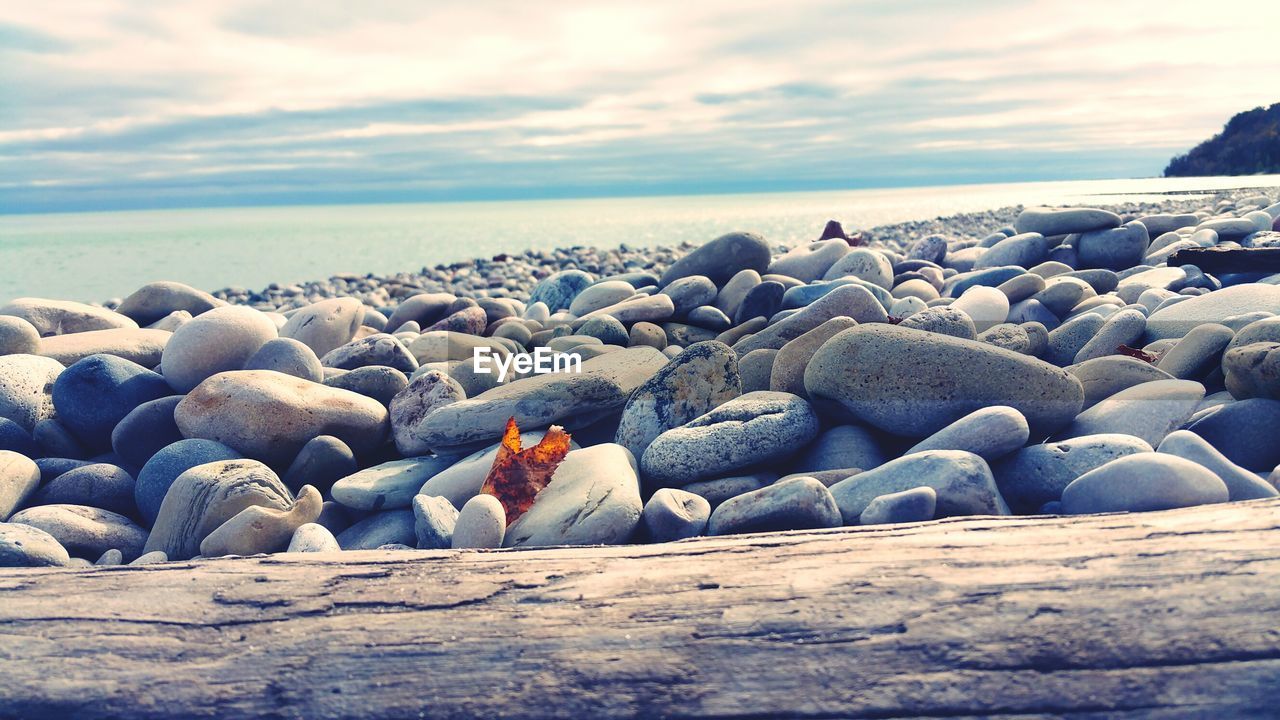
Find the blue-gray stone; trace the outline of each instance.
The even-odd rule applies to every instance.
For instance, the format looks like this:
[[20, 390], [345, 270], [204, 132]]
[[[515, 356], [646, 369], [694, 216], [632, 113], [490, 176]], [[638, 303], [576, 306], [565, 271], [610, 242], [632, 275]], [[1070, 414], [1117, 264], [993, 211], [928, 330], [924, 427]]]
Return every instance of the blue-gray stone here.
[[54, 384], [52, 399], [60, 421], [90, 452], [98, 452], [111, 448], [111, 433], [117, 423], [142, 403], [170, 395], [172, 391], [162, 376], [130, 361], [114, 356], [99, 354], [89, 356], [72, 365], [60, 374]]
[[657, 436], [644, 452], [641, 465], [647, 478], [662, 486], [683, 486], [698, 480], [729, 475], [737, 470], [761, 463], [782, 460], [800, 450], [816, 436], [819, 428], [818, 418], [807, 401], [789, 393], [758, 391], [742, 395], [681, 426], [668, 430]]
[[983, 459], [971, 453], [955, 450], [929, 450], [892, 460], [876, 468], [850, 477], [831, 486], [830, 490], [837, 503], [846, 524], [855, 524], [872, 501], [881, 496], [922, 487], [931, 487], [937, 494], [935, 517], [983, 514], [988, 515], [1009, 515], [1009, 509], [996, 486], [989, 467]]
[[36, 446], [33, 436], [17, 423], [7, 418], [0, 417], [0, 450], [6, 450], [14, 452], [30, 457], [35, 454]]
[[332, 387], [351, 391], [376, 400], [384, 405], [388, 405], [394, 397], [408, 386], [409, 380], [405, 373], [395, 368], [381, 365], [371, 365], [358, 368], [326, 380], [323, 384]]
[[700, 535], [705, 531], [712, 509], [708, 499], [694, 493], [674, 488], [661, 488], [646, 502], [640, 518], [651, 542], [665, 542], [683, 539]]
[[958, 298], [969, 288], [975, 286], [986, 286], [997, 287], [1010, 279], [1026, 272], [1023, 267], [1012, 265], [1008, 266], [992, 267], [975, 270], [971, 272], [958, 274], [948, 279], [944, 285], [944, 296]]
[[107, 463], [95, 463], [69, 470], [42, 486], [28, 499], [26, 506], [65, 504], [89, 506], [125, 515], [133, 515], [135, 510], [134, 489], [134, 478], [122, 468]]
[[711, 515], [707, 525], [707, 535], [718, 535], [838, 527], [841, 523], [841, 513], [830, 491], [816, 479], [807, 476], [783, 480], [760, 489], [731, 498], [719, 505]]
[[1062, 512], [1069, 515], [1108, 512], [1141, 512], [1226, 502], [1229, 496], [1227, 487], [1219, 477], [1201, 465], [1173, 455], [1143, 452], [1118, 458], [1082, 475], [1064, 489], [1061, 501]]
[[1280, 442], [1276, 442], [1277, 430], [1280, 426], [1280, 400], [1253, 398], [1225, 404], [1190, 424], [1185, 428], [1200, 436], [1234, 463], [1254, 472], [1268, 472], [1280, 464]]
[[879, 496], [872, 500], [859, 516], [859, 525], [889, 524], [919, 522], [933, 519], [936, 509], [937, 493], [932, 487], [924, 486]]
[[190, 468], [216, 461], [240, 459], [240, 454], [219, 442], [202, 439], [187, 439], [178, 441], [163, 448], [150, 458], [137, 475], [134, 490], [134, 498], [140, 517], [148, 527], [154, 523], [165, 495], [178, 476]]
[[174, 419], [174, 409], [184, 396], [173, 395], [146, 402], [135, 408], [116, 425], [111, 436], [112, 447], [128, 466], [136, 470], [141, 467], [161, 448], [183, 439]]
[[598, 338], [605, 345], [614, 345], [625, 347], [629, 345], [629, 335], [627, 329], [619, 320], [609, 315], [601, 315], [589, 319], [578, 329], [577, 334]]
[[295, 493], [305, 485], [311, 485], [325, 493], [337, 480], [355, 473], [358, 469], [357, 462], [351, 449], [339, 438], [327, 435], [321, 435], [312, 439], [305, 444], [282, 477], [283, 482]]
[[418, 549], [446, 549], [451, 547], [453, 533], [460, 511], [446, 498], [438, 496], [415, 495], [412, 501], [412, 507], [415, 519], [415, 532]]
[[771, 260], [771, 252], [767, 242], [759, 235], [743, 232], [731, 232], [708, 242], [676, 261], [663, 273], [660, 283], [664, 287], [681, 278], [696, 275], [703, 275], [709, 278], [719, 287], [740, 271], [749, 269], [761, 273], [766, 271]]
[[530, 294], [528, 305], [538, 302], [544, 302], [552, 313], [562, 310], [566, 310], [578, 294], [596, 280], [589, 274], [576, 268], [557, 272], [549, 276], [538, 283]]
[[739, 324], [756, 317], [771, 317], [782, 308], [782, 302], [786, 289], [782, 283], [773, 281], [763, 281], [748, 291], [739, 306], [735, 315], [735, 324]]

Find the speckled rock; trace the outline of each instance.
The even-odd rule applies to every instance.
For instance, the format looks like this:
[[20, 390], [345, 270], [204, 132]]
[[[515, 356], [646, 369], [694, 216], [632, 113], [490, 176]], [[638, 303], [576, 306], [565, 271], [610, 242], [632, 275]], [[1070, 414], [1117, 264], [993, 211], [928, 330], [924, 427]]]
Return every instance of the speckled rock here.
[[823, 276], [823, 280], [832, 280], [843, 277], [854, 277], [873, 284], [891, 291], [893, 284], [893, 272], [891, 263], [883, 253], [867, 248], [853, 248], [830, 267]]
[[321, 364], [325, 367], [353, 370], [368, 366], [387, 366], [405, 373], [411, 373], [418, 369], [419, 363], [406, 346], [393, 336], [383, 333], [377, 333], [345, 344], [330, 351], [321, 358]]
[[855, 321], [847, 317], [837, 317], [829, 320], [815, 328], [788, 342], [778, 351], [771, 368], [768, 390], [791, 393], [808, 399], [808, 394], [804, 387], [804, 373], [812, 357], [823, 344], [832, 337], [842, 331], [857, 325]]
[[201, 383], [175, 409], [175, 421], [186, 437], [216, 440], [251, 458], [279, 467], [287, 466], [310, 439], [320, 435], [334, 435], [348, 445], [357, 456], [371, 451], [381, 444], [388, 431], [388, 410], [377, 401], [348, 391], [328, 387], [271, 371], [254, 370], [220, 373]]
[[742, 390], [737, 357], [727, 345], [714, 341], [695, 343], [687, 348], [633, 392], [624, 407], [615, 440], [638, 457], [642, 457], [651, 442], [663, 432], [685, 424], [740, 395]]
[[1034, 358], [981, 343], [883, 324], [866, 324], [842, 332], [823, 345], [813, 357], [805, 373], [805, 385], [811, 397], [832, 402], [859, 419], [888, 432], [914, 437], [927, 436], [979, 408], [1006, 404], [1026, 416], [1033, 437], [1041, 437], [1067, 424], [1078, 413], [1084, 398], [1079, 381], [1066, 372]]
[[786, 393], [759, 391], [745, 394], [680, 427], [663, 432], [648, 446], [641, 463], [646, 478], [661, 486], [679, 487], [698, 480], [728, 475], [737, 470], [766, 461], [778, 462], [800, 450], [816, 436], [819, 428], [818, 418], [809, 404], [802, 398]]
[[443, 407], [466, 399], [466, 393], [458, 382], [439, 370], [426, 370], [413, 379], [405, 389], [390, 401], [390, 421], [393, 438], [400, 453], [407, 456], [425, 455], [431, 452], [430, 438], [423, 432], [425, 421], [432, 413]]
[[0, 416], [10, 419], [30, 433], [39, 421], [53, 417], [55, 413], [52, 392], [56, 379], [65, 368], [55, 360], [33, 355], [0, 355]]
[[1225, 385], [1233, 396], [1239, 399], [1256, 398], [1264, 398], [1280, 400], [1280, 342], [1259, 342], [1237, 347], [1227, 352], [1222, 361], [1222, 368], [1225, 373]]
[[554, 273], [538, 283], [531, 292], [528, 302], [529, 306], [539, 302], [543, 302], [552, 313], [569, 308], [577, 295], [594, 282], [594, 277], [588, 273], [575, 269], [569, 269]]
[[961, 310], [947, 306], [928, 307], [906, 318], [899, 323], [899, 327], [955, 337], [967, 340], [974, 340], [977, 336], [976, 328], [972, 319]]
[[39, 354], [41, 345], [40, 334], [32, 324], [19, 317], [4, 315], [0, 315], [0, 356], [16, 354]]

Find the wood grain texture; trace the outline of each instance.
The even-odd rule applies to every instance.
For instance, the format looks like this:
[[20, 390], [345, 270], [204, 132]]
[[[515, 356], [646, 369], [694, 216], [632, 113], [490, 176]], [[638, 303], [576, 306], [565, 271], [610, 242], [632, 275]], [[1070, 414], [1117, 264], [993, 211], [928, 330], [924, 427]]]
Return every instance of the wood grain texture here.
[[287, 718], [547, 717], [802, 718], [931, 716], [1275, 717], [1280, 702], [1280, 499], [1154, 513], [1060, 518], [966, 518], [924, 524], [702, 539], [668, 545], [485, 552], [369, 552], [221, 559], [130, 568], [0, 570], [0, 717], [252, 717]]

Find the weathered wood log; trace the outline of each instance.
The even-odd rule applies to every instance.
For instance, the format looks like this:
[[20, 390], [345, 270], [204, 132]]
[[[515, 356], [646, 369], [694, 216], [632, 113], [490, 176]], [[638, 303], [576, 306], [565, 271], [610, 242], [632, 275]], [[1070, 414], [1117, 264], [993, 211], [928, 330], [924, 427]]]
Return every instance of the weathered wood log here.
[[669, 545], [487, 552], [382, 552], [265, 556], [136, 567], [0, 571], [0, 717], [292, 717], [319, 718], [424, 717], [863, 717], [1076, 714], [1094, 717], [1275, 716], [1280, 694], [1280, 499], [1154, 513], [1063, 518], [970, 518], [912, 525], [702, 539]]
[[1187, 248], [1174, 253], [1167, 261], [1167, 265], [1174, 267], [1191, 264], [1208, 274], [1235, 273], [1271, 273], [1280, 272], [1280, 248], [1232, 248], [1210, 247], [1208, 248]]

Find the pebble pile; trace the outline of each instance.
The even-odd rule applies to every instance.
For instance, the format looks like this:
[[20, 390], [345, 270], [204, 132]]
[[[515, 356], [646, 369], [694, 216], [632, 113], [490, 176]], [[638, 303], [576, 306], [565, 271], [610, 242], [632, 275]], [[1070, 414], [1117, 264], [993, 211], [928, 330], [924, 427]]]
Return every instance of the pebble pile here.
[[[1116, 208], [1018, 208], [867, 231], [864, 242], [838, 238], [778, 249], [753, 233], [733, 232], [696, 247], [530, 252], [391, 277], [341, 276], [309, 285], [208, 293], [175, 282], [157, 282], [103, 305], [24, 297], [0, 307], [0, 567], [138, 564], [234, 554], [416, 548], [484, 548], [664, 542], [704, 535], [926, 521], [950, 516], [1144, 511], [1276, 496], [1280, 475], [1280, 274], [1213, 275], [1168, 261], [1184, 247], [1280, 247], [1280, 203], [1265, 194], [1236, 193], [1201, 207], [1173, 204]], [[531, 447], [553, 423], [572, 433], [571, 449], [527, 512], [509, 524], [502, 503], [480, 490], [511, 416]], [[579, 355], [582, 365], [547, 375], [518, 369], [505, 378], [476, 371], [476, 349], [500, 360], [542, 349]]]

